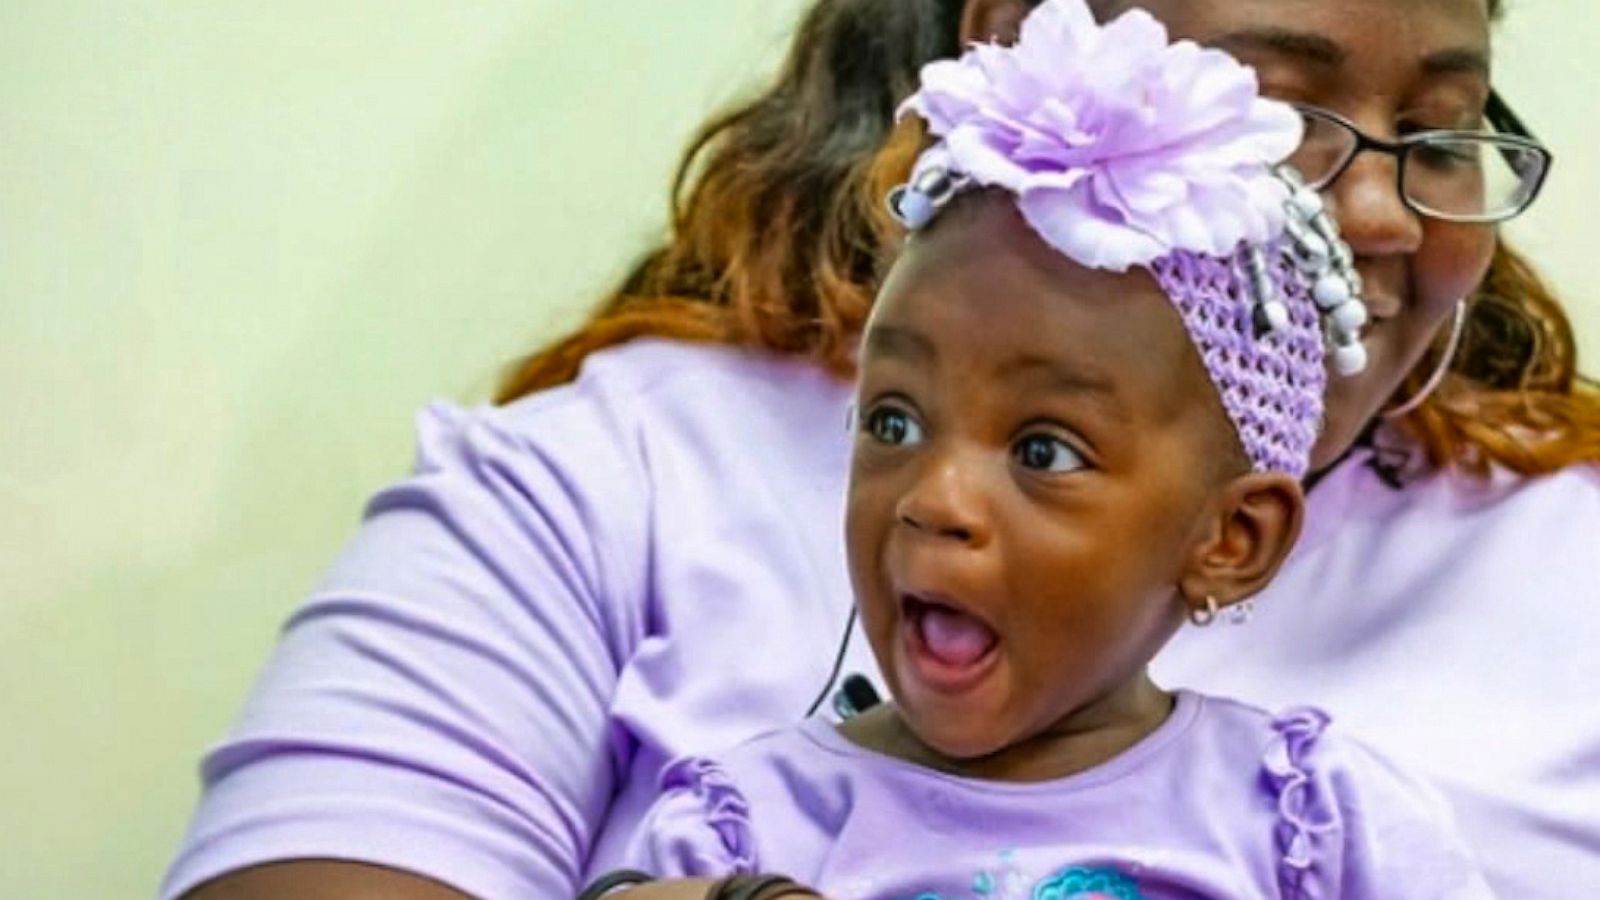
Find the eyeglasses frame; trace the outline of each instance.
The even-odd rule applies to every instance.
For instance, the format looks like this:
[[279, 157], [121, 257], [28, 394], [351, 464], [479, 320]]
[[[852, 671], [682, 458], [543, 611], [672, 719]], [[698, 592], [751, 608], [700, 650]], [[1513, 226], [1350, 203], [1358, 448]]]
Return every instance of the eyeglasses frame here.
[[[1345, 129], [1355, 138], [1355, 144], [1346, 157], [1330, 173], [1312, 184], [1318, 191], [1327, 188], [1346, 172], [1360, 154], [1367, 151], [1381, 152], [1396, 158], [1396, 190], [1407, 207], [1417, 214], [1429, 218], [1465, 224], [1493, 224], [1507, 221], [1525, 212], [1538, 197], [1554, 163], [1554, 154], [1536, 139], [1497, 91], [1491, 89], [1484, 116], [1494, 131], [1442, 129], [1419, 132], [1391, 141], [1370, 136], [1346, 117], [1325, 108], [1304, 104], [1292, 104], [1300, 113], [1329, 121]], [[1490, 134], [1499, 142], [1533, 152], [1543, 160], [1538, 176], [1519, 206], [1508, 212], [1471, 216], [1440, 213], [1423, 207], [1406, 194], [1404, 187], [1406, 169], [1412, 149], [1436, 139], [1480, 140]], [[1509, 151], [1502, 150], [1509, 164], [1514, 165]]]

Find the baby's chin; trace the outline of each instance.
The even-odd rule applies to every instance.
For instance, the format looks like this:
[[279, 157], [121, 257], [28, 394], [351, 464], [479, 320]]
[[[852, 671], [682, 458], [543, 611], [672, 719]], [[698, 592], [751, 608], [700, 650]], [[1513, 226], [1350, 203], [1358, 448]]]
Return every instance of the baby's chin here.
[[907, 727], [927, 749], [946, 761], [961, 764], [975, 763], [991, 757], [1021, 742], [1024, 736], [1004, 727], [1004, 723], [998, 716], [952, 716], [945, 714], [920, 716], [914, 711], [901, 708], [901, 715]]

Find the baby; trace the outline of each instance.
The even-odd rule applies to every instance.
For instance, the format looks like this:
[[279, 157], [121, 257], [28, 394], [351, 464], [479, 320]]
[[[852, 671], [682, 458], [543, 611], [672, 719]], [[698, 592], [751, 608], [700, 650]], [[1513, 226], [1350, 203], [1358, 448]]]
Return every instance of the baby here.
[[846, 542], [860, 620], [894, 700], [834, 727], [817, 719], [755, 739], [716, 759], [681, 759], [664, 772], [661, 795], [630, 849], [636, 871], [601, 880], [590, 897], [623, 886], [632, 897], [1037, 898], [1476, 898], [1489, 896], [1439, 800], [1380, 756], [1328, 729], [1328, 717], [1310, 708], [1274, 715], [1223, 699], [1160, 689], [1146, 665], [1179, 627], [1248, 618], [1248, 600], [1268, 583], [1295, 541], [1305, 510], [1301, 488], [1328, 378], [1362, 368], [1360, 280], [1328, 214], [1288, 168], [1301, 141], [1299, 114], [1258, 96], [1253, 74], [1224, 54], [1168, 40], [1156, 21], [1136, 10], [1101, 28], [1081, 0], [1048, 0], [1029, 18], [1015, 47], [983, 46], [925, 71], [921, 91], [907, 103], [936, 137], [890, 205], [913, 234], [887, 277], [862, 343]]

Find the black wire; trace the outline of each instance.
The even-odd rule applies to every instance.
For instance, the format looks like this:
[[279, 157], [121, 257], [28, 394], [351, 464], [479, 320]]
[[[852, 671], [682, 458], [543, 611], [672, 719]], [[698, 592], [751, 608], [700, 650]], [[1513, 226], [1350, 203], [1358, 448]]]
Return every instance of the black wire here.
[[840, 675], [850, 640], [857, 617], [857, 608], [852, 604], [847, 620], [843, 635], [827, 681], [824, 686], [806, 712], [803, 718], [809, 718], [816, 713], [826, 699]]

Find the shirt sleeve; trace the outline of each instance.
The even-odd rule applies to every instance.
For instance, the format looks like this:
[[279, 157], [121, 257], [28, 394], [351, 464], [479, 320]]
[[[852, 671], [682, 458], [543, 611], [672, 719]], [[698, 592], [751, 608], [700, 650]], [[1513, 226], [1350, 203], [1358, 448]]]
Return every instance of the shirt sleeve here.
[[161, 891], [169, 899], [227, 872], [267, 862], [308, 858], [358, 861], [408, 870], [480, 897], [553, 897], [574, 895], [589, 845], [632, 749], [607, 714], [619, 671], [642, 631], [643, 562], [649, 488], [615, 416], [579, 383], [509, 409], [473, 412], [437, 405], [421, 414], [415, 476], [377, 495], [357, 536], [314, 594], [292, 617], [235, 725], [202, 764], [203, 794], [191, 827]]
[[1291, 900], [1332, 900], [1336, 898], [1412, 898], [1434, 900], [1491, 900], [1494, 896], [1458, 829], [1448, 804], [1437, 791], [1363, 745], [1337, 735], [1326, 735], [1327, 717], [1314, 710], [1300, 710], [1283, 715], [1274, 723], [1278, 736], [1266, 754], [1266, 777], [1276, 787], [1279, 814], [1280, 886]]

